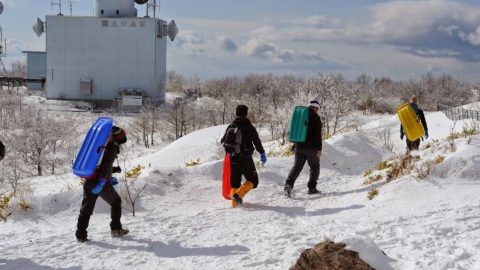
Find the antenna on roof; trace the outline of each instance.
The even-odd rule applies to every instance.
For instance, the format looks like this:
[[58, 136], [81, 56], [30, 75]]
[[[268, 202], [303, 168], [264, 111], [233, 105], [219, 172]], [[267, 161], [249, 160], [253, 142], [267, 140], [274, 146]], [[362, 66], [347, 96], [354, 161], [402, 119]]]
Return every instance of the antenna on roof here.
[[[7, 49], [6, 37], [4, 40], [3, 35], [3, 29], [0, 25], [0, 62], [3, 68], [3, 70], [6, 74], [7, 72], [7, 71], [2, 59], [4, 57], [6, 57], [6, 47]], [[0, 1], [0, 5], [2, 8], [2, 10], [1, 10], [3, 13], [3, 5]], [[3, 42], [4, 44], [4, 45], [2, 44]], [[0, 13], [1, 15], [1, 11]]]
[[73, 14], [73, 5], [74, 1], [70, 0], [67, 1], [69, 1], [70, 15], [71, 17]]
[[59, 8], [59, 14], [56, 15], [61, 16], [63, 16], [62, 11], [62, 0], [51, 0], [51, 7], [53, 8], [54, 6], [58, 6]]
[[[151, 1], [147, 1], [146, 14], [148, 18], [148, 14], [149, 8], [153, 8], [153, 16], [155, 19], [156, 15], [157, 7], [159, 10], [160, 6], [160, 0], [149, 0]], [[153, 3], [150, 2], [154, 1], [153, 2]]]

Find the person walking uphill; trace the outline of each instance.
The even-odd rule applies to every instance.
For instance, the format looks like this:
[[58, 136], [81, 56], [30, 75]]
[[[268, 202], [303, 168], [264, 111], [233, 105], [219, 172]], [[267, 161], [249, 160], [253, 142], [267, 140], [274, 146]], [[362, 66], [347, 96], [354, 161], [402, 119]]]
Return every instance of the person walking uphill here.
[[285, 183], [284, 188], [285, 195], [289, 197], [296, 181], [306, 162], [308, 162], [310, 169], [310, 177], [308, 183], [308, 193], [309, 195], [321, 193], [317, 189], [317, 183], [320, 172], [320, 159], [322, 152], [322, 125], [318, 113], [320, 109], [320, 105], [318, 101], [311, 101], [308, 107], [309, 109], [309, 116], [306, 140], [305, 142], [301, 143], [296, 142], [294, 146], [295, 160], [294, 165], [289, 174]]
[[[233, 123], [229, 125], [221, 141], [227, 153], [231, 154], [231, 175], [230, 179], [231, 187], [231, 205], [234, 207], [243, 206], [243, 199], [248, 192], [258, 186], [259, 182], [258, 176], [252, 156], [255, 150], [256, 149], [261, 155], [262, 164], [266, 163], [267, 159], [265, 151], [259, 138], [258, 132], [247, 117], [248, 113], [248, 107], [245, 105], [239, 105], [236, 109], [236, 118]], [[241, 185], [242, 175], [246, 177], [246, 181]]]
[[111, 234], [114, 237], [119, 237], [127, 234], [130, 230], [122, 228], [121, 220], [121, 207], [122, 201], [120, 197], [113, 186], [119, 183], [116, 178], [112, 176], [112, 172], [116, 169], [112, 166], [120, 151], [119, 146], [125, 143], [127, 139], [125, 131], [119, 127], [113, 126], [111, 135], [109, 140], [105, 147], [104, 154], [100, 164], [94, 176], [86, 180], [83, 187], [83, 198], [77, 225], [76, 237], [79, 242], [83, 242], [88, 241], [87, 234], [87, 229], [89, 225], [89, 221], [94, 209], [96, 201], [99, 196], [111, 206], [111, 224], [110, 222]]
[[[420, 119], [422, 124], [425, 131], [425, 139], [428, 139], [429, 136], [428, 129], [426, 121], [423, 110], [421, 110], [418, 106], [418, 99], [416, 95], [413, 95], [410, 100], [410, 104]], [[418, 150], [419, 148], [420, 143], [420, 139], [418, 139], [414, 141], [409, 141], [406, 137], [407, 153], [413, 150]], [[402, 125], [400, 125], [400, 137], [402, 141], [404, 136], [405, 136], [405, 132]]]

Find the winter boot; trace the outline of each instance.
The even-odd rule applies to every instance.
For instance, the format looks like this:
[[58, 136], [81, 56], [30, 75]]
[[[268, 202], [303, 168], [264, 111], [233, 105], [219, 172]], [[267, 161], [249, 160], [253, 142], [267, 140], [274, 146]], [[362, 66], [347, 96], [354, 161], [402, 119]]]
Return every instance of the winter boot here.
[[286, 196], [290, 198], [291, 196], [292, 186], [288, 184], [285, 184], [284, 188], [284, 192]]
[[118, 229], [116, 230], [112, 230], [111, 233], [112, 237], [121, 237], [128, 234], [129, 232], [129, 230], [127, 229]]
[[231, 188], [230, 199], [231, 197], [231, 206], [233, 207], [237, 207], [237, 203], [236, 202], [233, 198], [234, 194], [236, 193], [238, 189], [236, 188]]
[[80, 243], [84, 243], [90, 240], [86, 237], [88, 236], [80, 236], [82, 237], [77, 237], [77, 241]]
[[317, 190], [317, 188], [310, 188], [309, 187], [308, 192], [309, 195], [320, 194], [320, 192], [321, 191]]
[[236, 206], [234, 207], [243, 207], [243, 201], [241, 197], [240, 197], [238, 193], [234, 193], [236, 194], [233, 194], [232, 199], [232, 206], [234, 202]]
[[241, 185], [241, 187], [237, 190], [236, 195], [237, 193], [242, 200], [248, 192], [254, 188], [254, 184], [252, 182], [248, 181], [245, 182], [245, 183]]
[[77, 241], [81, 243], [87, 242], [89, 240], [87, 236], [87, 232], [86, 231], [84, 232], [78, 231], [75, 233]]

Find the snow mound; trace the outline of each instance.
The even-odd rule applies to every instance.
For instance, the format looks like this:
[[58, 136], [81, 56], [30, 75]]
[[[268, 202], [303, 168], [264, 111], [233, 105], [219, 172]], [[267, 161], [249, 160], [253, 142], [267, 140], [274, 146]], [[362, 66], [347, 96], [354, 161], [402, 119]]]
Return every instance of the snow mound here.
[[476, 102], [474, 103], [466, 104], [466, 105], [459, 107], [467, 110], [471, 110], [480, 111], [480, 102]]
[[390, 264], [395, 261], [388, 257], [375, 243], [372, 239], [356, 235], [339, 240], [336, 242], [341, 242], [347, 245], [347, 249], [358, 252], [361, 259], [363, 260], [371, 266], [376, 269], [388, 270], [393, 269]]
[[187, 162], [195, 161], [200, 158], [200, 163], [204, 163], [222, 158], [224, 154], [220, 141], [227, 127], [226, 125], [222, 125], [208, 128], [189, 134], [181, 138], [170, 144], [158, 152], [144, 159], [139, 160], [139, 163], [147, 168], [147, 171], [153, 171], [168, 168], [185, 168]]
[[470, 143], [468, 139], [464, 139], [456, 141], [457, 147], [457, 151], [446, 158], [446, 160], [438, 166], [435, 170], [435, 175], [444, 178], [459, 178], [476, 180], [480, 180], [480, 166], [477, 165], [480, 164], [480, 135], [476, 135], [471, 138]]
[[377, 145], [364, 135], [359, 133], [350, 133], [338, 135], [324, 142], [322, 158], [322, 167], [340, 172], [349, 175], [355, 175], [360, 174], [377, 163], [393, 155], [392, 153]]

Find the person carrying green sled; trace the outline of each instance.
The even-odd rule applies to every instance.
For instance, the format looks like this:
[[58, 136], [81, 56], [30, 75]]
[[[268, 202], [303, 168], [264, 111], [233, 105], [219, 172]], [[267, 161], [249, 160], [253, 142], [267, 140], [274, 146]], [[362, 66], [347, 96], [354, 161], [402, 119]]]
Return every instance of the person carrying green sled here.
[[286, 196], [290, 197], [293, 188], [296, 180], [297, 179], [305, 164], [307, 161], [310, 168], [310, 177], [307, 185], [308, 187], [308, 194], [311, 195], [321, 193], [317, 188], [317, 182], [319, 178], [320, 170], [320, 158], [322, 154], [322, 125], [321, 120], [318, 114], [320, 109], [320, 105], [318, 101], [314, 100], [308, 106], [308, 122], [306, 134], [306, 138], [304, 142], [295, 142], [294, 147], [295, 158], [294, 165], [290, 171], [284, 186], [284, 191]]
[[[410, 104], [411, 106], [419, 118], [425, 131], [424, 136], [427, 140], [429, 136], [427, 124], [423, 110], [420, 109], [418, 105], [418, 99], [416, 95], [411, 96]], [[416, 140], [412, 141], [410, 141], [407, 137], [406, 139], [407, 153], [414, 150], [418, 150], [419, 148], [420, 142], [420, 138]], [[405, 131], [402, 124], [401, 126], [400, 124], [400, 137], [402, 141], [405, 135]]]
[[[231, 203], [232, 207], [243, 206], [243, 199], [247, 193], [258, 186], [259, 180], [255, 165], [252, 156], [255, 150], [256, 149], [261, 155], [262, 164], [266, 164], [267, 157], [257, 131], [250, 121], [247, 117], [248, 113], [248, 107], [245, 105], [239, 105], [236, 109], [236, 117], [233, 123], [229, 125], [221, 141], [224, 147], [226, 152], [230, 154], [231, 158], [231, 175], [230, 179], [231, 189]], [[241, 185], [242, 175], [246, 177], [246, 181]]]
[[103, 157], [97, 171], [90, 177], [86, 180], [83, 186], [83, 198], [77, 225], [76, 237], [79, 242], [83, 242], [88, 241], [87, 234], [87, 229], [89, 225], [89, 221], [94, 209], [96, 201], [99, 196], [111, 206], [111, 224], [110, 222], [111, 234], [114, 237], [119, 237], [128, 234], [129, 230], [122, 228], [121, 220], [121, 210], [122, 200], [115, 190], [113, 186], [119, 183], [112, 175], [113, 172], [118, 172], [119, 168], [112, 166], [120, 151], [120, 145], [126, 143], [127, 139], [125, 131], [119, 127], [113, 126], [110, 138], [105, 147]]

